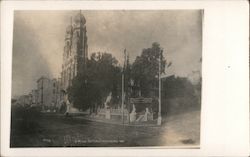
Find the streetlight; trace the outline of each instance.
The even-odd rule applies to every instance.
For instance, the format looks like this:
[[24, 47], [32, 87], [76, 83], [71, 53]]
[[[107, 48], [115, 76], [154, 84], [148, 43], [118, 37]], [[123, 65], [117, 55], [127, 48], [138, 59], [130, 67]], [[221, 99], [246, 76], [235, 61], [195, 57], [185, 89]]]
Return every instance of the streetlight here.
[[159, 56], [159, 74], [158, 72], [159, 76], [159, 101], [158, 99], [159, 105], [159, 109], [158, 114], [157, 125], [161, 125], [162, 120], [161, 113], [161, 55], [163, 51], [164, 50], [161, 50]]

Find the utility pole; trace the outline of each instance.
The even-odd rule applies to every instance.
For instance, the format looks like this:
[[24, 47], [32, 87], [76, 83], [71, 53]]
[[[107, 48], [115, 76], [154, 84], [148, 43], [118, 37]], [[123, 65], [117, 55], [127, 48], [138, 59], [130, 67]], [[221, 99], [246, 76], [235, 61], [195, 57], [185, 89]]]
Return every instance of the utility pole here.
[[122, 73], [122, 122], [124, 125], [124, 73]]
[[126, 49], [124, 49], [124, 63], [122, 73], [122, 122], [124, 125], [124, 101], [125, 97], [124, 90], [124, 74], [125, 70], [126, 58]]
[[157, 125], [161, 125], [162, 118], [161, 115], [161, 57], [163, 50], [161, 50], [159, 56], [159, 102], [158, 100], [159, 104], [159, 109], [158, 114]]
[[43, 106], [43, 77], [42, 79], [42, 85], [41, 90], [42, 88], [41, 92], [42, 90], [41, 95], [41, 101]]

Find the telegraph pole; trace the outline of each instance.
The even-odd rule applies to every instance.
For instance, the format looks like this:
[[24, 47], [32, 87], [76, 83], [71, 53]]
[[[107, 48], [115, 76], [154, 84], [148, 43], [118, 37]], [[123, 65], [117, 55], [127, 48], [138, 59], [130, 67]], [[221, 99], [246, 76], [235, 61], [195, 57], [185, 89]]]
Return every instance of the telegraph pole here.
[[43, 85], [43, 80], [44, 82], [43, 78], [43, 76], [41, 81], [42, 81], [41, 87], [42, 85], [41, 90], [41, 98], [42, 110], [44, 109], [44, 105], [43, 102], [44, 104], [43, 97], [43, 88], [44, 90]]
[[122, 73], [122, 122], [124, 125], [124, 73]]
[[158, 114], [157, 125], [161, 125], [162, 118], [161, 115], [161, 55], [163, 51], [164, 50], [161, 50], [159, 56], [159, 102], [158, 100], [159, 104], [159, 109]]
[[124, 125], [124, 101], [125, 97], [124, 90], [124, 78], [125, 66], [126, 62], [125, 64], [126, 60], [126, 49], [124, 49], [124, 63], [122, 73], [122, 122]]

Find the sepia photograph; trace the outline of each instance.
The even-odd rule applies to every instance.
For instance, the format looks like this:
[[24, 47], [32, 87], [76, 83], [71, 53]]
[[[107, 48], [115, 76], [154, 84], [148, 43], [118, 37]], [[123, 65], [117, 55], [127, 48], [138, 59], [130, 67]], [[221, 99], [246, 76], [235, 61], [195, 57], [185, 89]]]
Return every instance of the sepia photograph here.
[[186, 148], [200, 148], [200, 141], [202, 96], [202, 42], [203, 20], [204, 11], [200, 9], [173, 10], [15, 10], [13, 20], [11, 106], [10, 148], [40, 147], [151, 147], [176, 146]]

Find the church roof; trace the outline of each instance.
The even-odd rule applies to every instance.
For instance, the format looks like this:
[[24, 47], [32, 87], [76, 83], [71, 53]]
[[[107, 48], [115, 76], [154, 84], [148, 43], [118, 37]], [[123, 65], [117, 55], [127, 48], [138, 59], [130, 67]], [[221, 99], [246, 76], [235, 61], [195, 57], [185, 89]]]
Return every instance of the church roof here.
[[78, 14], [77, 12], [77, 14], [74, 18], [74, 23], [77, 24], [81, 23], [84, 24], [86, 23], [86, 20], [84, 16], [80, 11]]

